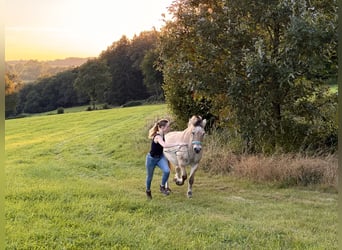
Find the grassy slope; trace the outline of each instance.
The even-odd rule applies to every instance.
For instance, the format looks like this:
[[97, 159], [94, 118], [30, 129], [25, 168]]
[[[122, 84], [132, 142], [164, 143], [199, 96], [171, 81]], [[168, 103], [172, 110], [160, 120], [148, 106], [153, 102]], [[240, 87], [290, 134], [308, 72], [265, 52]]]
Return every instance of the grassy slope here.
[[197, 173], [194, 186], [194, 199], [186, 199], [186, 185], [181, 187], [172, 185], [173, 193], [167, 198], [157, 192], [162, 172], [156, 170], [152, 185], [153, 201], [147, 202], [145, 195], [145, 171], [144, 162], [145, 154], [149, 147], [149, 142], [146, 138], [148, 127], [152, 121], [165, 115], [167, 111], [165, 105], [152, 105], [139, 107], [26, 118], [6, 121], [6, 168], [7, 184], [6, 207], [6, 232], [8, 249], [337, 249], [337, 195], [297, 189], [279, 189], [222, 176], [209, 176], [201, 171]]

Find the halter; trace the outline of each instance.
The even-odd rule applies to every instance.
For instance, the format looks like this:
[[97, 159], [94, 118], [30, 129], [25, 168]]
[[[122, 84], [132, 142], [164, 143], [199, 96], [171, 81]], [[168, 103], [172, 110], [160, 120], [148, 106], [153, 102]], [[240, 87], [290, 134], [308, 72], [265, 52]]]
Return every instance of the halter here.
[[192, 144], [195, 145], [201, 145], [203, 143], [200, 141], [192, 141]]

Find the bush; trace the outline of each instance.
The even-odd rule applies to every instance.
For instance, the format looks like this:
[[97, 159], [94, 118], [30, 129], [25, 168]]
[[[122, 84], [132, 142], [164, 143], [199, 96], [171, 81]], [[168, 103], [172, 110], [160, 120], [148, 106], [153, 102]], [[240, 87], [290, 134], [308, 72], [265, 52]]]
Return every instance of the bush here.
[[203, 157], [200, 164], [202, 169], [207, 172], [214, 175], [221, 174], [227, 174], [252, 180], [258, 182], [267, 182], [276, 184], [281, 187], [298, 186], [315, 186], [330, 187], [337, 190], [337, 182], [338, 176], [337, 172], [338, 168], [337, 156], [334, 154], [317, 155], [293, 154], [275, 154], [271, 156], [267, 156], [263, 154], [252, 155], [233, 152], [227, 142], [225, 137], [215, 133], [206, 137]]
[[63, 107], [59, 107], [57, 110], [57, 114], [64, 114], [64, 108]]
[[110, 106], [106, 103], [104, 104], [103, 104], [102, 108], [105, 109], [110, 109]]

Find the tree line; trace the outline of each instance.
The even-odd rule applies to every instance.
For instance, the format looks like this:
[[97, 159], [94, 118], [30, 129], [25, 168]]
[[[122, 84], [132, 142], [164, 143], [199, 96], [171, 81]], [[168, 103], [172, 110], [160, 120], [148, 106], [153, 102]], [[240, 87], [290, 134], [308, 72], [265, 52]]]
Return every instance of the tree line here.
[[333, 151], [337, 149], [337, 94], [329, 91], [329, 84], [337, 82], [337, 0], [251, 0], [174, 0], [169, 9], [172, 18], [166, 21], [160, 32], [154, 31], [144, 32], [130, 40], [124, 36], [105, 50], [96, 58], [79, 67], [21, 88], [17, 95], [16, 112], [41, 112], [45, 109], [51, 109], [61, 106], [65, 107], [87, 103], [105, 102], [114, 105], [121, 105], [131, 100], [137, 100], [150, 98], [165, 99], [181, 128], [192, 114], [199, 114], [209, 120], [208, 126], [227, 135], [227, 141], [234, 141], [237, 151], [250, 153], [261, 152], [265, 153], [329, 149]]

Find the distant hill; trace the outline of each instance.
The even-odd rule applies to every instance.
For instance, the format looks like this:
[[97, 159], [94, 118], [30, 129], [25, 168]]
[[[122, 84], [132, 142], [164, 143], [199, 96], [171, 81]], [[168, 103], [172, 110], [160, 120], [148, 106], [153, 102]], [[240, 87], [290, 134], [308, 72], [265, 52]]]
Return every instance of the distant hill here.
[[51, 61], [47, 61], [45, 62], [51, 66], [58, 67], [76, 67], [81, 65], [87, 61], [88, 59], [92, 59], [90, 58], [85, 58], [72, 57], [63, 59], [58, 59]]
[[71, 58], [60, 59], [48, 61], [28, 60], [20, 60], [6, 61], [6, 71], [14, 74], [17, 76], [18, 80], [25, 84], [26, 83], [33, 82], [40, 78], [45, 77], [49, 77], [65, 70], [77, 67], [81, 65], [91, 58], [87, 58], [69, 57]]

